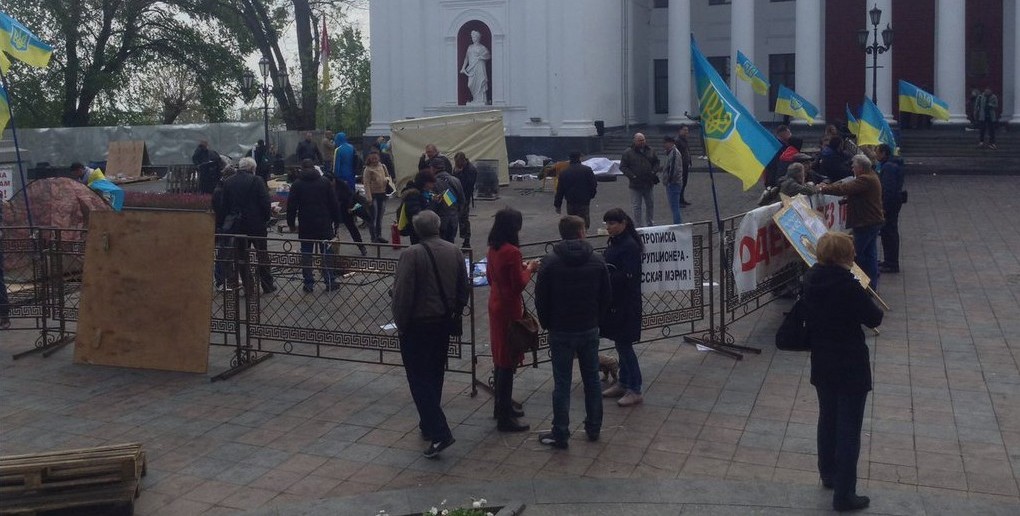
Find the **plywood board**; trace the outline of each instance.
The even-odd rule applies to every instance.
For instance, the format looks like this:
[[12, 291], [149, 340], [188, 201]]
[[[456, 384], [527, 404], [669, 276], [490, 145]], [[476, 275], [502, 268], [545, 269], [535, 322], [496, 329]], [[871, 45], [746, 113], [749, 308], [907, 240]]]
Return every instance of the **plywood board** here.
[[130, 177], [141, 176], [142, 166], [150, 164], [145, 143], [142, 139], [137, 141], [113, 141], [109, 143], [108, 148], [107, 164], [105, 172], [109, 180], [119, 176]]
[[212, 279], [214, 248], [214, 218], [210, 213], [157, 211], [92, 212], [86, 244], [85, 261], [74, 362], [93, 364], [201, 373], [207, 372], [212, 298]]

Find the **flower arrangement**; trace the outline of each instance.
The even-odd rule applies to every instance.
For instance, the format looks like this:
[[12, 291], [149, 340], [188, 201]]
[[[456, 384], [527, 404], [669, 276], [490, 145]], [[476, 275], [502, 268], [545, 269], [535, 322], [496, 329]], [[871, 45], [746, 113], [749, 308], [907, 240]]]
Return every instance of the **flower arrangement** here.
[[[494, 510], [498, 510], [498, 508], [486, 508], [487, 501], [483, 498], [475, 499], [472, 498], [470, 509], [466, 507], [450, 509], [445, 507], [447, 500], [443, 500], [438, 506], [434, 506], [422, 513], [422, 516], [494, 516]], [[387, 511], [382, 510], [376, 516], [388, 516]]]

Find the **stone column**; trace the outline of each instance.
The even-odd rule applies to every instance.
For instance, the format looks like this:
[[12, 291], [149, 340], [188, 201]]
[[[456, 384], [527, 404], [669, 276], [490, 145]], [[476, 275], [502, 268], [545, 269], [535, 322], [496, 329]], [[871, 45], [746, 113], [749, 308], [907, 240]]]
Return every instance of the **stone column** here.
[[937, 0], [935, 12], [936, 16], [935, 45], [936, 49], [935, 76], [935, 95], [949, 104], [950, 120], [942, 123], [959, 124], [969, 123], [966, 114], [969, 110], [967, 93], [965, 83], [966, 71], [965, 67], [966, 23], [965, 0]]
[[[896, 41], [894, 37], [893, 45], [889, 50], [878, 57], [877, 88], [877, 105], [888, 121], [893, 121], [892, 102], [892, 53], [897, 51]], [[892, 0], [872, 0], [868, 9], [876, 5], [883, 11], [879, 26], [879, 44], [882, 44], [881, 32], [887, 25], [892, 26], [894, 30], [912, 30], [908, 27], [897, 28], [892, 18]], [[867, 10], [865, 16], [868, 28], [873, 29]], [[871, 96], [871, 84], [869, 75], [867, 96]], [[870, 64], [872, 56], [867, 56]], [[875, 33], [872, 29], [872, 38]]]
[[[1020, 124], [1020, 0], [1014, 0], [1014, 7], [1012, 28], [1014, 32], [1012, 54], [1013, 52], [1013, 69], [1012, 78], [1013, 100], [1013, 114], [1010, 123], [1015, 124]], [[1009, 23], [1007, 21], [1004, 25], [1004, 31], [1008, 30]]]
[[754, 0], [733, 0], [731, 7], [731, 35], [730, 68], [731, 74], [730, 84], [739, 102], [748, 109], [750, 113], [754, 116], [755, 94], [750, 84], [740, 79], [736, 74], [737, 66], [736, 56], [738, 49], [761, 69], [763, 64], [758, 62], [755, 50], [755, 11]]
[[671, 0], [668, 9], [668, 108], [669, 112], [665, 123], [669, 125], [677, 125], [689, 122], [684, 115], [685, 111], [694, 114], [691, 105], [692, 91], [690, 38], [691, 30], [690, 19], [691, 15], [690, 0]]
[[[823, 62], [824, 43], [823, 36], [824, 24], [822, 16], [824, 4], [824, 0], [818, 1], [796, 1], [795, 6], [795, 23], [796, 29], [795, 44], [796, 52], [795, 56], [796, 92], [823, 111], [826, 104], [822, 85], [825, 68]], [[825, 124], [824, 117], [827, 113], [821, 112], [819, 116], [815, 119], [816, 123]]]

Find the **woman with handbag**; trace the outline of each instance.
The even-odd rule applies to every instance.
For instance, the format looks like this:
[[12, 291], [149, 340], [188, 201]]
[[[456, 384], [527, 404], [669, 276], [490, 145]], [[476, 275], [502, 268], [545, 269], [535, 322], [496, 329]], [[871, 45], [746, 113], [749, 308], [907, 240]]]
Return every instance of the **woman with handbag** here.
[[640, 338], [642, 314], [641, 277], [641, 255], [643, 247], [632, 218], [619, 208], [613, 208], [606, 212], [603, 218], [610, 236], [604, 258], [609, 269], [612, 288], [612, 302], [609, 313], [600, 328], [600, 337], [613, 339], [619, 358], [619, 381], [602, 392], [605, 398], [620, 398], [616, 403], [622, 407], [633, 406], [643, 402], [641, 391], [642, 379], [637, 357], [633, 347]]
[[817, 244], [817, 263], [805, 274], [801, 313], [805, 321], [810, 342], [811, 358], [810, 382], [815, 386], [819, 403], [817, 430], [818, 468], [823, 486], [833, 489], [833, 508], [837, 511], [861, 510], [869, 505], [870, 498], [856, 494], [856, 470], [860, 448], [860, 437], [867, 395], [872, 388], [870, 358], [861, 324], [873, 328], [881, 323], [883, 314], [850, 271], [855, 257], [853, 238], [847, 234], [830, 231], [819, 238]]
[[507, 336], [511, 323], [524, 317], [525, 311], [522, 294], [538, 265], [537, 261], [524, 262], [519, 247], [519, 235], [523, 221], [521, 212], [507, 206], [495, 214], [493, 225], [488, 237], [487, 276], [490, 286], [488, 306], [489, 315], [490, 343], [494, 368], [494, 417], [497, 421], [497, 430], [504, 432], [520, 432], [529, 430], [530, 426], [517, 420], [525, 414], [513, 407], [512, 393], [515, 367], [523, 360], [523, 354], [510, 349]]

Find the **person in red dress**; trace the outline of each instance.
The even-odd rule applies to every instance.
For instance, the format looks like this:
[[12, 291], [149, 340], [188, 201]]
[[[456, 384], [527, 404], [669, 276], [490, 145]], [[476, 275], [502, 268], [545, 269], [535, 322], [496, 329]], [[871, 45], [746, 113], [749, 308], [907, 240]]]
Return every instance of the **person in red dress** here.
[[489, 315], [490, 343], [494, 366], [494, 416], [497, 420], [497, 430], [504, 432], [520, 432], [529, 430], [530, 426], [517, 420], [525, 414], [513, 407], [512, 394], [515, 367], [523, 360], [523, 355], [510, 353], [507, 343], [507, 331], [512, 320], [523, 318], [523, 301], [522, 294], [533, 273], [538, 267], [538, 261], [524, 262], [519, 247], [519, 235], [523, 221], [521, 211], [508, 207], [496, 212], [493, 225], [488, 237], [487, 276], [490, 286], [488, 306]]

